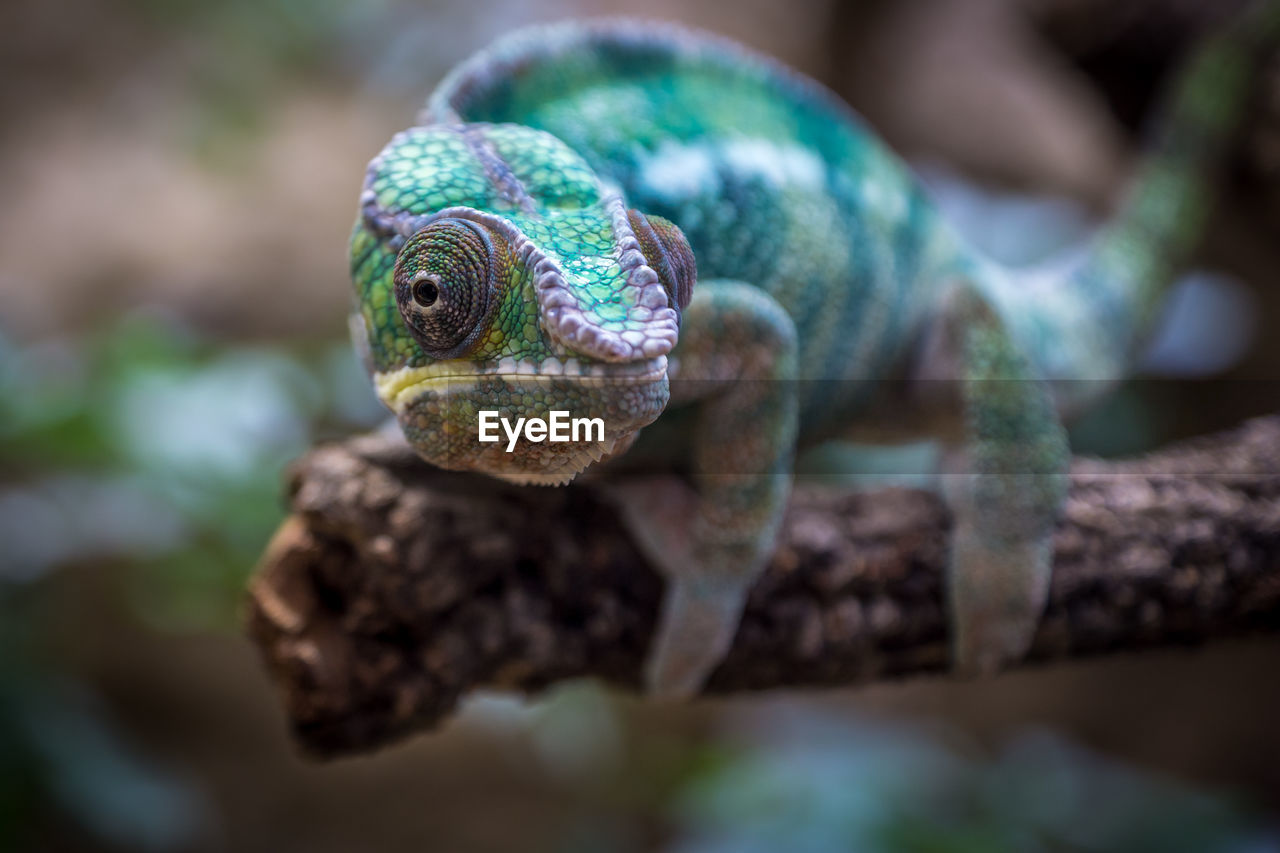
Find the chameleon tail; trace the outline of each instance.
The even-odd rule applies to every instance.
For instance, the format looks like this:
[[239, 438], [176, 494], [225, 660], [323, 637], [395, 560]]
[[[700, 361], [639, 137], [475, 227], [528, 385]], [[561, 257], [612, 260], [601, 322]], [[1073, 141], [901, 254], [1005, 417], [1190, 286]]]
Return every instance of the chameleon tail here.
[[969, 673], [988, 672], [1026, 653], [1043, 609], [1051, 578], [1052, 532], [1065, 498], [1068, 449], [1058, 412], [1088, 402], [1122, 376], [1154, 319], [1161, 294], [1194, 247], [1207, 217], [1213, 167], [1220, 161], [1248, 101], [1255, 70], [1280, 35], [1280, 0], [1256, 3], [1196, 51], [1174, 88], [1163, 127], [1152, 154], [1140, 166], [1134, 187], [1113, 223], [1102, 231], [1079, 267], [1066, 272], [1049, 270], [1028, 275], [980, 274], [954, 290], [938, 321], [938, 365], [961, 377], [966, 423], [963, 442], [952, 450], [958, 464], [942, 486], [955, 521], [948, 575], [956, 668]]
[[1094, 370], [1083, 371], [1087, 378], [1114, 378], [1126, 370], [1152, 327], [1164, 292], [1196, 246], [1211, 209], [1215, 167], [1220, 164], [1249, 103], [1258, 70], [1280, 39], [1280, 1], [1254, 2], [1201, 45], [1175, 79], [1150, 153], [1140, 165], [1132, 188], [1111, 224], [1102, 231], [1081, 266], [1072, 272], [1069, 290], [1088, 305], [1093, 331], [1089, 343]]

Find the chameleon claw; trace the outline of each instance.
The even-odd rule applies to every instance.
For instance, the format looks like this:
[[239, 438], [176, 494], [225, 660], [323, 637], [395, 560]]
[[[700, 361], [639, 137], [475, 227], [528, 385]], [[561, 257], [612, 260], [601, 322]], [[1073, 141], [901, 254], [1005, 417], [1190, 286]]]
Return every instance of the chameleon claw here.
[[724, 658], [732, 645], [747, 598], [747, 585], [732, 581], [697, 581], [674, 579], [669, 581], [664, 605], [649, 653], [645, 673], [646, 688], [649, 694], [661, 699], [686, 700], [700, 692], [708, 677]]

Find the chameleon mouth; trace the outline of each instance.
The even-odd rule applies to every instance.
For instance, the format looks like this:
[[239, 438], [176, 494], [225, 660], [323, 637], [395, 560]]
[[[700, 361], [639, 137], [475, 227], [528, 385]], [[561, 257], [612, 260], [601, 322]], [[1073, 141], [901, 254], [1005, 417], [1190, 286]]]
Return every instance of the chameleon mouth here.
[[594, 387], [625, 384], [636, 385], [659, 381], [667, 373], [668, 356], [662, 355], [647, 360], [627, 363], [582, 362], [575, 358], [560, 359], [551, 357], [539, 361], [514, 359], [509, 357], [488, 363], [443, 362], [417, 367], [404, 367], [392, 372], [374, 374], [374, 383], [378, 397], [396, 414], [400, 414], [414, 399], [429, 391], [447, 394], [452, 390], [472, 389], [479, 379], [502, 379], [518, 382], [568, 380], [579, 386]]

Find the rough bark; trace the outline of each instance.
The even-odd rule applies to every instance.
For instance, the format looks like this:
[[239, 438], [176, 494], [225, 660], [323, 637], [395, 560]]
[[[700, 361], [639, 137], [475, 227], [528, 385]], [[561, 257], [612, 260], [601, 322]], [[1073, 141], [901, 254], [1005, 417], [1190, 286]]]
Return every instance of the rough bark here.
[[[292, 514], [274, 538], [251, 585], [248, 628], [280, 690], [297, 741], [312, 754], [329, 755], [369, 749], [443, 721], [466, 693], [482, 685], [533, 692], [561, 679], [588, 675], [635, 689], [659, 604], [662, 583], [640, 558], [610, 505], [589, 483], [557, 489], [512, 487], [480, 477], [433, 470], [392, 441], [372, 436], [320, 447], [296, 463], [291, 476]], [[1132, 461], [1076, 460], [1067, 510], [1056, 536], [1055, 571], [1049, 607], [1027, 660], [1029, 664], [1280, 628], [1280, 416]], [[715, 694], [793, 685], [842, 685], [947, 670], [947, 630], [941, 581], [949, 519], [933, 495], [909, 490], [851, 493], [800, 485], [794, 493], [777, 552], [752, 597], [731, 653], [706, 687]]]

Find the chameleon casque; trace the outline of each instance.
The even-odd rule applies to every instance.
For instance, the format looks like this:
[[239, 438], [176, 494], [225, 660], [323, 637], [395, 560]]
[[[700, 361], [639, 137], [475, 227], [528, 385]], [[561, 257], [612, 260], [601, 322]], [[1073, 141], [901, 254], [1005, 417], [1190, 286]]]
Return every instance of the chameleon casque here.
[[[1276, 3], [1256, 4], [1197, 51], [1173, 92], [1163, 130], [1120, 211], [1079, 262], [1047, 270], [1006, 270], [977, 254], [942, 220], [905, 165], [844, 105], [815, 82], [726, 40], [663, 24], [616, 20], [537, 27], [511, 35], [454, 69], [432, 94], [416, 125], [396, 135], [369, 165], [349, 251], [357, 305], [352, 328], [378, 392], [421, 457], [444, 468], [474, 470], [518, 483], [561, 485], [596, 463], [668, 591], [645, 675], [654, 693], [686, 696], [696, 691], [729, 647], [751, 584], [767, 561], [787, 502], [796, 448], [831, 439], [892, 443], [934, 439], [944, 448], [940, 488], [955, 517], [948, 582], [957, 668], [985, 672], [1025, 653], [1047, 597], [1053, 528], [1064, 498], [1069, 450], [1059, 414], [1085, 405], [1125, 373], [1157, 310], [1162, 290], [1193, 246], [1208, 206], [1206, 168], [1217, 159], [1244, 106], [1253, 70], [1280, 27]], [[483, 443], [477, 437], [481, 409], [514, 419], [561, 411], [605, 421], [604, 441]], [[666, 493], [624, 471], [659, 466], [684, 472], [691, 489]]]

